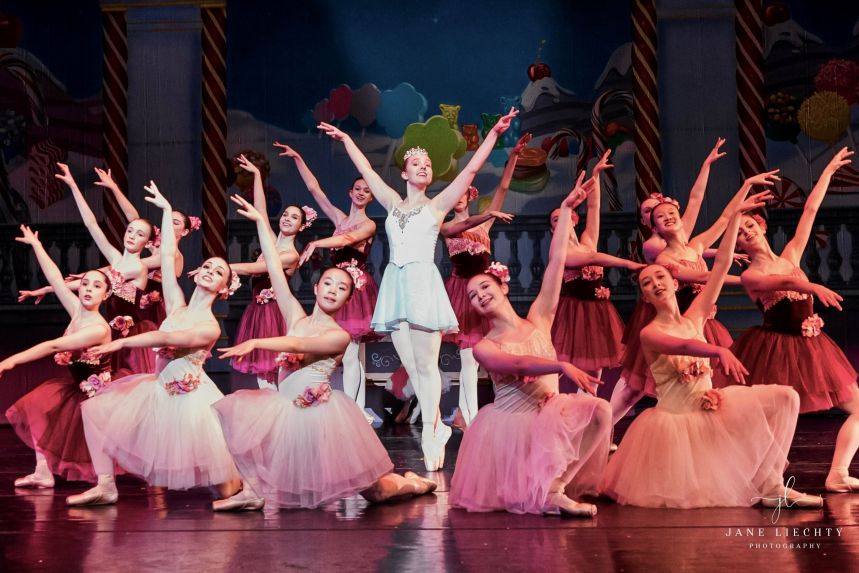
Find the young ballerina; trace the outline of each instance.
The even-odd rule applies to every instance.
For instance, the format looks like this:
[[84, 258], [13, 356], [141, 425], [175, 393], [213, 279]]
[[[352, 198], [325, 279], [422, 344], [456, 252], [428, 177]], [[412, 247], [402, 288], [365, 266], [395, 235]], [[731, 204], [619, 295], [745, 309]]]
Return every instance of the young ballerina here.
[[55, 362], [69, 367], [70, 377], [47, 380], [15, 402], [6, 412], [6, 417], [20, 438], [36, 452], [36, 470], [31, 474], [15, 480], [15, 487], [50, 488], [54, 486], [53, 473], [71, 481], [95, 481], [95, 475], [86, 445], [80, 411], [80, 404], [101, 387], [110, 383], [110, 356], [94, 357], [87, 352], [88, 348], [111, 341], [111, 329], [99, 312], [100, 305], [110, 294], [110, 284], [106, 274], [97, 270], [85, 272], [76, 294], [68, 288], [59, 269], [50, 257], [34, 232], [29, 227], [21, 225], [22, 237], [16, 237], [16, 241], [30, 245], [45, 276], [71, 319], [62, 337], [43, 342], [0, 362], [0, 376], [16, 366], [37, 360], [53, 353]]
[[[376, 224], [366, 215], [366, 209], [373, 197], [365, 180], [359, 177], [354, 180], [348, 194], [351, 202], [348, 215], [332, 204], [322, 189], [318, 181], [299, 154], [288, 146], [275, 141], [274, 146], [284, 150], [279, 155], [292, 158], [307, 188], [321, 209], [336, 227], [331, 237], [308, 242], [300, 258], [299, 265], [303, 265], [318, 248], [329, 248], [333, 264], [338, 267], [354, 265], [364, 273], [365, 287], [354, 293], [336, 315], [337, 323], [350, 334], [351, 340], [343, 357], [343, 391], [355, 400], [359, 407], [364, 411], [366, 394], [365, 374], [361, 360], [363, 342], [377, 338], [369, 324], [378, 294], [378, 288], [374, 279], [367, 271], [367, 262], [376, 232]], [[368, 421], [374, 420], [368, 414]]]
[[[160, 255], [160, 229], [154, 225], [152, 238], [145, 247], [150, 251], [150, 255], [142, 259], [144, 263], [149, 270], [147, 286], [140, 298], [139, 306], [141, 310], [141, 319], [152, 322], [155, 330], [166, 317], [166, 306], [163, 299], [163, 290], [161, 286]], [[177, 278], [182, 274], [184, 267], [184, 257], [179, 247], [181, 241], [200, 226], [200, 218], [189, 216], [178, 210], [174, 209], [172, 222], [177, 243], [175, 266]], [[138, 211], [119, 187], [112, 177], [110, 170], [94, 169], [99, 179], [95, 184], [110, 191], [116, 200], [121, 211], [129, 223], [140, 218]]]
[[657, 406], [645, 411], [634, 420], [609, 463], [600, 485], [602, 492], [622, 504], [649, 507], [685, 508], [751, 506], [760, 501], [767, 507], [822, 507], [822, 497], [803, 495], [785, 485], [783, 475], [795, 427], [799, 400], [795, 391], [784, 386], [729, 387], [714, 390], [711, 383], [712, 370], [708, 359], [718, 357], [724, 373], [743, 385], [747, 371], [729, 349], [704, 342], [704, 328], [730, 267], [741, 213], [762, 205], [754, 195], [737, 208], [722, 239], [710, 278], [685, 313], [681, 313], [676, 295], [679, 285], [668, 269], [658, 264], [650, 265], [640, 272], [639, 283], [643, 296], [656, 310], [656, 316], [641, 332], [642, 348], [656, 382]]
[[470, 280], [467, 287], [471, 304], [490, 321], [490, 332], [474, 348], [475, 357], [490, 373], [495, 389], [495, 401], [480, 410], [463, 438], [451, 485], [450, 505], [474, 511], [506, 510], [515, 513], [542, 513], [589, 517], [596, 515], [595, 505], [575, 502], [571, 497], [597, 493], [596, 486], [607, 460], [611, 429], [611, 412], [607, 402], [592, 396], [558, 393], [558, 375], [562, 373], [593, 395], [598, 381], [569, 363], [557, 360], [551, 341], [550, 332], [560, 294], [574, 203], [584, 199], [583, 172], [569, 197], [562, 204], [557, 229], [550, 246], [549, 259], [540, 290], [525, 319], [518, 317], [507, 297], [509, 273], [498, 262]]
[[[286, 334], [286, 327], [276, 306], [271, 304], [274, 294], [271, 284], [271, 278], [267, 273], [265, 263], [260, 255], [254, 263], [230, 263], [231, 270], [239, 275], [250, 275], [252, 279], [252, 299], [242, 315], [235, 337], [235, 343], [239, 344], [249, 339], [282, 336]], [[312, 219], [308, 219], [308, 210], [292, 205], [286, 208], [281, 215], [276, 243], [285, 275], [290, 278], [298, 267], [299, 254], [295, 247], [295, 238], [299, 232], [312, 223]], [[256, 374], [259, 388], [276, 388], [275, 383], [277, 375], [276, 353], [258, 349], [242, 361], [231, 360], [231, 366], [239, 372]], [[254, 206], [260, 212], [267, 213], [265, 193], [259, 167], [247, 159], [243, 154], [236, 159], [239, 167], [253, 174], [254, 181], [253, 186]], [[269, 225], [269, 231], [274, 237], [274, 232]]]
[[478, 197], [478, 190], [473, 187], [459, 199], [454, 207], [452, 220], [443, 223], [440, 232], [444, 239], [452, 265], [452, 272], [445, 282], [445, 288], [460, 327], [457, 333], [443, 336], [443, 341], [455, 342], [459, 348], [461, 366], [459, 381], [459, 397], [458, 408], [454, 416], [453, 425], [464, 430], [472, 421], [478, 410], [477, 394], [478, 364], [474, 357], [472, 347], [483, 338], [488, 330], [488, 322], [476, 312], [467, 297], [466, 288], [468, 281], [472, 276], [484, 272], [488, 266], [490, 258], [490, 241], [489, 232], [496, 219], [509, 223], [514, 217], [501, 211], [519, 156], [531, 139], [531, 134], [524, 134], [511, 151], [497, 188], [489, 204], [480, 214], [468, 216], [468, 204]]
[[375, 197], [388, 212], [385, 224], [390, 248], [390, 260], [383, 277], [371, 325], [376, 332], [390, 335], [402, 363], [407, 371], [420, 405], [423, 428], [421, 442], [426, 470], [433, 471], [441, 469], [444, 462], [445, 446], [451, 434], [451, 428], [442, 423], [440, 414], [441, 380], [438, 362], [442, 334], [454, 332], [458, 329], [456, 317], [445, 293], [442, 280], [434, 261], [436, 241], [443, 219], [469, 187], [479, 169], [487, 159], [498, 137], [505, 132], [518, 112], [512, 108], [487, 134], [483, 142], [465, 167], [449, 185], [431, 199], [425, 195], [433, 177], [431, 158], [423, 148], [412, 148], [405, 152], [401, 177], [406, 182], [407, 194], [405, 201], [373, 170], [371, 164], [348, 135], [330, 124], [320, 123], [319, 128], [335, 140], [343, 142], [347, 153]]
[[244, 490], [228, 499], [214, 502], [213, 510], [259, 510], [264, 506], [286, 508], [312, 508], [358, 493], [373, 502], [432, 492], [437, 484], [408, 471], [404, 477], [393, 473], [393, 465], [384, 447], [352, 398], [330, 387], [329, 380], [352, 337], [338, 324], [335, 317], [356, 288], [363, 286], [363, 273], [357, 267], [331, 268], [324, 271], [314, 289], [316, 301], [312, 312], [308, 316], [291, 292], [284, 276], [279, 273], [279, 258], [274, 241], [268, 232], [265, 218], [240, 196], [232, 198], [241, 208], [238, 212], [256, 222], [262, 251], [269, 268], [278, 306], [286, 319], [289, 336], [250, 340], [231, 348], [219, 349], [224, 355], [240, 360], [254, 349], [262, 348], [283, 352], [280, 359], [284, 376], [276, 393], [268, 390], [241, 390], [214, 404], [230, 449], [244, 481]]
[[843, 147], [829, 162], [808, 197], [794, 235], [779, 254], [775, 253], [765, 239], [766, 223], [758, 216], [745, 216], [741, 223], [737, 244], [751, 259], [750, 267], [742, 274], [742, 282], [749, 296], [760, 307], [764, 321], [762, 326], [750, 328], [734, 344], [732, 350], [750, 371], [749, 380], [751, 384], [778, 384], [790, 386], [800, 394], [800, 413], [840, 408], [849, 414], [838, 434], [831, 467], [825, 483], [826, 490], [836, 492], [859, 492], [859, 479], [849, 476], [849, 467], [859, 447], [859, 390], [857, 386], [857, 373], [844, 354], [821, 329], [823, 322], [813, 310], [814, 296], [826, 306], [840, 309], [841, 297], [826, 287], [809, 282], [799, 265], [813, 229], [815, 216], [823, 200], [832, 177], [838, 169], [851, 163], [852, 152]]
[[187, 304], [177, 280], [174, 268], [176, 242], [173, 232], [171, 206], [151, 181], [146, 199], [162, 210], [162, 231], [161, 262], [163, 286], [168, 315], [159, 330], [121, 339], [90, 349], [96, 355], [116, 351], [124, 347], [143, 348], [158, 347], [157, 373], [131, 375], [115, 382], [92, 399], [85, 402], [81, 407], [87, 443], [98, 479], [96, 487], [66, 499], [67, 505], [99, 505], [116, 503], [118, 494], [114, 478], [114, 461], [125, 470], [146, 480], [151, 485], [180, 490], [200, 486], [221, 486], [223, 496], [234, 493], [238, 483], [238, 476], [215, 413], [210, 406], [224, 396], [203, 370], [203, 365], [221, 334], [220, 326], [211, 309], [215, 300], [228, 296], [239, 286], [238, 276], [230, 272], [227, 262], [217, 257], [205, 260], [194, 277], [195, 289]]
[[[580, 239], [572, 227], [567, 246], [563, 284], [551, 334], [553, 343], [559, 360], [570, 363], [599, 379], [603, 369], [619, 366], [623, 351], [622, 337], [624, 325], [615, 307], [609, 300], [610, 293], [608, 288], [602, 286], [604, 267], [619, 267], [634, 271], [644, 267], [639, 263], [598, 252], [600, 217], [600, 173], [613, 167], [607, 162], [611, 151], [607, 151], [593, 169], [592, 176], [593, 191], [588, 194], [586, 227]], [[550, 216], [552, 233], [556, 232], [561, 209], [555, 209]], [[579, 221], [575, 211], [571, 211], [573, 227]]]
[[[152, 233], [152, 225], [147, 219], [139, 218], [128, 223], [123, 239], [123, 250], [119, 251], [107, 239], [74, 179], [67, 165], [58, 163], [61, 173], [54, 175], [68, 186], [84, 222], [100, 252], [108, 262], [108, 266], [102, 269], [110, 280], [112, 296], [108, 298], [105, 307], [108, 323], [113, 330], [113, 339], [134, 335], [154, 329], [152, 323], [143, 320], [140, 300], [146, 289], [149, 269], [141, 258], [141, 254]], [[155, 366], [155, 356], [148, 348], [131, 348], [111, 355], [111, 371], [116, 379], [121, 374], [152, 372]], [[47, 286], [33, 291], [20, 291], [19, 302], [31, 296], [38, 297], [37, 301], [46, 294], [54, 292], [54, 287]], [[66, 285], [73, 290], [78, 290], [80, 283], [80, 278], [73, 278]]]

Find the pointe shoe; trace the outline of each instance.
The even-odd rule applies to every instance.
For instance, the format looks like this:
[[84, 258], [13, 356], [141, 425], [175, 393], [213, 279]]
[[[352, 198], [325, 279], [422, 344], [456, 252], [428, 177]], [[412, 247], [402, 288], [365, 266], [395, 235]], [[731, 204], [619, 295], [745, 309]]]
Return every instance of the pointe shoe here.
[[451, 422], [451, 426], [464, 432], [468, 425], [465, 419], [461, 409], [457, 408], [454, 414], [453, 418]]
[[769, 508], [800, 509], [818, 509], [823, 508], [824, 504], [823, 498], [819, 496], [808, 495], [789, 488], [780, 491], [775, 495], [763, 497], [761, 501], [762, 506]]
[[859, 493], [859, 479], [846, 475], [841, 476], [827, 477], [825, 484], [825, 491], [837, 493]]
[[612, 442], [610, 445], [609, 450], [609, 454], [613, 454], [614, 453], [618, 450], [618, 446], [617, 444]]
[[415, 495], [421, 495], [428, 494], [433, 492], [437, 489], [438, 485], [435, 481], [423, 477], [411, 471], [407, 471], [403, 474], [405, 478], [410, 479], [416, 481], [421, 484], [422, 488], [425, 488], [420, 492]]
[[265, 504], [265, 500], [259, 497], [249, 496], [243, 491], [229, 498], [221, 500], [217, 500], [213, 502], [212, 507], [214, 511], [258, 511], [263, 509]]
[[438, 457], [438, 466], [440, 470], [444, 465], [446, 449], [446, 445], [452, 434], [452, 429], [448, 426], [440, 422], [439, 425], [436, 429], [434, 437], [435, 437], [438, 447], [439, 452]]
[[427, 471], [439, 471], [444, 466], [445, 450], [446, 444], [452, 433], [450, 427], [444, 424], [439, 423], [439, 425], [431, 435], [426, 432], [422, 433], [421, 445], [423, 450], [425, 467]]
[[34, 473], [14, 480], [14, 488], [27, 488], [44, 489], [53, 488], [55, 485], [55, 481], [53, 476], [43, 477], [39, 477]]
[[592, 504], [575, 502], [562, 492], [553, 492], [548, 497], [546, 503], [546, 509], [544, 509], [544, 514], [559, 514], [563, 517], [581, 517], [592, 518], [596, 516], [597, 512], [597, 507]]
[[66, 505], [71, 506], [96, 505], [109, 505], [116, 504], [118, 499], [118, 493], [115, 486], [109, 487], [102, 485], [96, 485], [96, 486], [80, 494], [69, 496], [66, 499]]

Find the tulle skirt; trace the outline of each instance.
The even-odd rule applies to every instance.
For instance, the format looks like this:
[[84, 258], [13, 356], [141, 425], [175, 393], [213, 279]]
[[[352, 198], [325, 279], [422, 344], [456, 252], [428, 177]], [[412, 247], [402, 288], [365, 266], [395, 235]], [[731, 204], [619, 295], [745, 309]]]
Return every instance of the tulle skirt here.
[[5, 415], [19, 437], [31, 448], [39, 448], [45, 456], [52, 473], [59, 475], [68, 480], [94, 482], [96, 480], [85, 438], [81, 416], [81, 403], [88, 399], [72, 379], [57, 379], [47, 380], [22, 397], [7, 410]]
[[778, 387], [732, 387], [723, 389], [723, 401], [718, 411], [696, 409], [685, 412], [673, 412], [659, 406], [645, 410], [634, 420], [608, 465], [600, 485], [601, 492], [622, 504], [646, 507], [694, 508], [709, 507], [748, 507], [782, 487], [784, 470], [797, 419], [799, 400], [793, 389]]
[[[595, 494], [607, 460], [611, 427], [611, 414], [608, 402], [590, 396], [561, 394], [552, 396], [543, 406], [521, 411], [503, 411], [494, 403], [480, 409], [472, 424], [464, 434], [453, 476], [450, 497], [451, 505], [473, 511], [506, 510], [513, 513], [542, 513], [547, 510], [546, 501], [554, 481], [563, 476], [571, 478], [566, 488], [567, 495], [574, 498], [587, 494]], [[590, 440], [585, 439], [585, 432], [589, 432]]]
[[381, 477], [393, 471], [393, 465], [384, 447], [354, 401], [338, 390], [333, 390], [327, 402], [304, 408], [296, 406], [292, 400], [305, 390], [304, 383], [298, 387], [286, 380], [278, 392], [271, 390], [239, 390], [213, 405], [220, 419], [227, 442], [242, 475], [246, 478], [256, 478], [261, 494], [269, 505], [285, 508], [311, 508], [355, 494], [370, 487]]
[[841, 350], [829, 336], [822, 332], [818, 336], [809, 337], [773, 332], [760, 327], [752, 327], [735, 341], [732, 350], [749, 372], [747, 384], [777, 384], [791, 386], [800, 394], [800, 413], [827, 410], [852, 398], [857, 382], [857, 373]]
[[472, 305], [467, 295], [466, 287], [469, 279], [453, 274], [445, 280], [445, 289], [459, 325], [459, 332], [445, 335], [443, 339], [447, 342], [452, 342], [461, 348], [471, 348], [484, 338], [489, 329], [489, 322], [480, 315]]
[[126, 470], [145, 479], [151, 485], [179, 489], [221, 484], [239, 477], [226, 443], [217, 417], [210, 406], [224, 397], [208, 376], [201, 372], [199, 388], [187, 394], [169, 395], [155, 374], [133, 375], [117, 381], [93, 398], [83, 403], [82, 411], [90, 444], [98, 444]]
[[452, 333], [458, 331], [458, 323], [446, 293], [443, 281], [435, 264], [431, 262], [413, 262], [401, 267], [389, 262], [383, 276], [375, 309], [371, 323], [372, 328], [379, 333], [389, 333], [399, 328], [400, 322], [408, 322], [411, 328], [432, 332]]
[[[287, 329], [276, 301], [273, 299], [263, 305], [253, 301], [247, 306], [241, 318], [235, 338], [235, 345], [251, 339], [277, 337], [286, 335]], [[235, 358], [231, 359], [231, 366], [239, 372], [266, 375], [273, 379], [278, 367], [276, 363], [277, 352], [265, 350], [253, 350], [240, 361]]]
[[337, 323], [350, 334], [353, 340], [360, 341], [373, 340], [378, 338], [370, 325], [378, 295], [378, 287], [373, 277], [366, 271], [364, 275], [366, 282], [362, 289], [354, 291], [347, 303], [339, 310], [335, 316]]
[[622, 340], [624, 325], [614, 305], [607, 300], [586, 300], [571, 296], [561, 296], [552, 328], [552, 340], [559, 360], [570, 362], [578, 368], [589, 371], [620, 366], [624, 348]]

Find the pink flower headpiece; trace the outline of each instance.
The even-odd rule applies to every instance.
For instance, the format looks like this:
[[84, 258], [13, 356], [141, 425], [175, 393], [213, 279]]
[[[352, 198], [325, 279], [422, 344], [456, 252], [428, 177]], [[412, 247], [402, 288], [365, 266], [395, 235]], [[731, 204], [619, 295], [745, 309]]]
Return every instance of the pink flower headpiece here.
[[159, 248], [161, 244], [161, 233], [160, 229], [157, 225], [153, 225], [153, 229], [154, 239], [147, 242], [144, 248], [150, 249], [155, 248]]
[[761, 215], [757, 213], [754, 213], [750, 215], [752, 219], [754, 219], [765, 233], [767, 230], [767, 221]]
[[353, 258], [351, 261], [339, 263], [336, 267], [344, 270], [352, 276], [354, 290], [362, 290], [366, 284], [367, 281], [365, 273], [359, 268], [357, 260]]
[[192, 232], [200, 229], [201, 225], [201, 218], [194, 216], [188, 216], [188, 220], [190, 225], [190, 229]]
[[469, 186], [467, 192], [467, 201], [470, 202], [478, 198], [479, 194], [479, 189], [474, 186]]
[[305, 205], [301, 207], [305, 215], [305, 222], [301, 229], [310, 227], [314, 221], [318, 218], [318, 212], [311, 207]]
[[497, 261], [493, 261], [488, 267], [485, 272], [499, 279], [503, 283], [510, 282], [510, 275], [508, 267]]
[[241, 285], [241, 281], [239, 275], [233, 271], [231, 275], [231, 280], [229, 285], [227, 289], [227, 297], [231, 296], [239, 289]]
[[657, 193], [651, 193], [641, 204], [640, 208], [643, 208], [647, 204], [653, 203], [653, 208], [663, 203], [667, 203], [671, 204], [680, 209], [680, 204], [676, 199], [666, 196], [661, 193], [655, 192]]

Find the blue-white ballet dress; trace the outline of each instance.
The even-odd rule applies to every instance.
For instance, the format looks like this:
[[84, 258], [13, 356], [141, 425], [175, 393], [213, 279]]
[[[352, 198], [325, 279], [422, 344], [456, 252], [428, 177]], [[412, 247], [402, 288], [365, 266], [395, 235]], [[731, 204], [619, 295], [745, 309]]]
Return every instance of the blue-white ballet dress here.
[[449, 333], [458, 331], [458, 322], [447, 295], [442, 279], [434, 261], [439, 231], [439, 226], [428, 205], [427, 202], [404, 213], [396, 206], [389, 212], [385, 225], [390, 251], [390, 261], [384, 273], [370, 327], [380, 333], [389, 333], [399, 328], [400, 322], [406, 322], [414, 329]]

